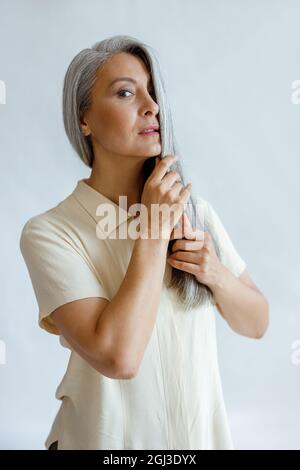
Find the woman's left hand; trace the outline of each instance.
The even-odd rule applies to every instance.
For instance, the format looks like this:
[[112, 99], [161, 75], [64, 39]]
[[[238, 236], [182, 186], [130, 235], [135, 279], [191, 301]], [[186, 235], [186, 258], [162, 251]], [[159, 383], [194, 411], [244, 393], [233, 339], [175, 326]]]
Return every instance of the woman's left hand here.
[[[196, 276], [197, 281], [210, 287], [220, 284], [219, 283], [225, 268], [219, 259], [215, 251], [213, 242], [209, 232], [199, 230], [199, 229], [194, 230], [191, 225], [187, 216], [184, 212], [178, 222], [183, 237], [188, 239], [177, 239], [172, 248], [172, 254], [166, 258], [168, 262], [174, 268], [188, 272]], [[170, 239], [174, 239], [174, 228], [173, 230]]]

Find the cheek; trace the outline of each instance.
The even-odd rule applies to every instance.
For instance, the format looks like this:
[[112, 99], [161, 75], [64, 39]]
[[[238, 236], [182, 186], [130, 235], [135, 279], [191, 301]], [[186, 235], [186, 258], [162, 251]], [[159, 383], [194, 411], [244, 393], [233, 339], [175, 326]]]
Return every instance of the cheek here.
[[[127, 107], [120, 105], [114, 105], [110, 104], [109, 106], [103, 106], [95, 110], [93, 118], [93, 126], [94, 134], [99, 137], [100, 142], [108, 141], [106, 142], [112, 142], [112, 138], [116, 143], [120, 139], [128, 138], [135, 130], [134, 112]], [[122, 140], [123, 144], [124, 140]]]

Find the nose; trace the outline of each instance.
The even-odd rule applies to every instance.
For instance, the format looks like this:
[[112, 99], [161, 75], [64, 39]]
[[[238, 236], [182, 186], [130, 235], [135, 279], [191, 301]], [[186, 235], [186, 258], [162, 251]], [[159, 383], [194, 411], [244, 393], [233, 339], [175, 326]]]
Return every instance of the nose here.
[[145, 113], [148, 113], [149, 111], [149, 110], [155, 115], [157, 115], [159, 112], [159, 106], [154, 99], [153, 99], [150, 95], [146, 101], [145, 108]]

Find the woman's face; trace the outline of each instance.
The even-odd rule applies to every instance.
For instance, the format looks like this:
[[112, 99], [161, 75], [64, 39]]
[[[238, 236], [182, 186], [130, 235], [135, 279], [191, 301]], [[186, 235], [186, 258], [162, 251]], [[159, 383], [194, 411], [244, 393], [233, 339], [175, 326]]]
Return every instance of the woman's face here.
[[[95, 151], [104, 152], [112, 154], [146, 157], [159, 155], [161, 151], [160, 136], [158, 132], [153, 135], [142, 135], [138, 133], [144, 128], [154, 124], [159, 124], [158, 116], [159, 106], [154, 100], [154, 92], [150, 75], [143, 61], [139, 58], [131, 54], [122, 52], [111, 57], [97, 73], [97, 77], [92, 90], [92, 105], [82, 118], [81, 125], [86, 136], [91, 135], [92, 140]], [[128, 77], [134, 81], [123, 80], [112, 82], [121, 77]]]

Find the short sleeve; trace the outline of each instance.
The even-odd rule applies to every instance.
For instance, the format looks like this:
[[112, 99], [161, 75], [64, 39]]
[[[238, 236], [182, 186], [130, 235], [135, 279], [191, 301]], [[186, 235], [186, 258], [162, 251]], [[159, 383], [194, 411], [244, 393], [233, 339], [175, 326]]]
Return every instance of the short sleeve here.
[[49, 315], [57, 308], [62, 305], [75, 300], [91, 297], [103, 297], [110, 300], [106, 290], [91, 267], [82, 255], [59, 230], [47, 221], [38, 219], [41, 216], [35, 216], [27, 221], [22, 230], [20, 240], [20, 249], [28, 270], [38, 305], [39, 311], [38, 323], [40, 327], [53, 334], [60, 334]]
[[214, 208], [209, 202], [202, 199], [203, 198], [198, 197], [198, 201], [204, 201], [204, 221], [207, 225], [212, 234], [215, 239], [220, 251], [220, 260], [225, 267], [230, 271], [238, 278], [246, 268], [246, 262], [241, 256], [236, 249], [221, 219]]

